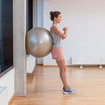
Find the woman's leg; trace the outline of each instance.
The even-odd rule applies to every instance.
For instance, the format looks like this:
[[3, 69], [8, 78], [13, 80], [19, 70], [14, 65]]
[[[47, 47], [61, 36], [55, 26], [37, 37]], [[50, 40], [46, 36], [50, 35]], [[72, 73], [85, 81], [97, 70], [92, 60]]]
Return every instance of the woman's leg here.
[[64, 59], [62, 60], [56, 60], [57, 63], [60, 70], [60, 77], [63, 83], [65, 89], [67, 89], [68, 88], [66, 76], [66, 69], [65, 64], [65, 60]]

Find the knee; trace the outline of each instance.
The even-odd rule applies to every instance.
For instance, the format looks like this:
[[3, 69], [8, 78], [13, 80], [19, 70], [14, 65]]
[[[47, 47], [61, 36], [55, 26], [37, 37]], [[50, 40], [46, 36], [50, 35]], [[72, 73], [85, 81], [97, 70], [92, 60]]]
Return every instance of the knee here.
[[59, 72], [66, 72], [66, 69], [64, 68], [59, 70], [61, 71]]

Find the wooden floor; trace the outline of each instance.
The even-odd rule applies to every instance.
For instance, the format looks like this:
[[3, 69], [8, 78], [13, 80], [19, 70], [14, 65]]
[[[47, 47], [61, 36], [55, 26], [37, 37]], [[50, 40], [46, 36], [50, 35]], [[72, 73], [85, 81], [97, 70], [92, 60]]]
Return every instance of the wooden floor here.
[[27, 76], [27, 88], [28, 92], [26, 97], [14, 97], [16, 98], [12, 101], [11, 105], [105, 105], [105, 67], [102, 69], [97, 68], [99, 67], [85, 67], [82, 69], [81, 69], [78, 67], [66, 67], [67, 69], [67, 77], [68, 83], [71, 87], [76, 89], [77, 90], [77, 94], [73, 95], [66, 95], [62, 94], [62, 85], [61, 81], [59, 77], [59, 71], [58, 67], [50, 67], [36, 66], [34, 72], [31, 74]]

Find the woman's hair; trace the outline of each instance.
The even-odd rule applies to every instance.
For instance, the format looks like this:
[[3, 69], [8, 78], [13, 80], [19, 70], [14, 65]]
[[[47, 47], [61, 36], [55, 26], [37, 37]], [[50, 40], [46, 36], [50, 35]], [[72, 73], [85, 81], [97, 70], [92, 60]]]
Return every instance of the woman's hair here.
[[52, 12], [51, 10], [50, 14], [50, 18], [52, 22], [54, 19], [55, 16], [57, 18], [60, 13], [61, 15], [61, 12], [57, 11]]

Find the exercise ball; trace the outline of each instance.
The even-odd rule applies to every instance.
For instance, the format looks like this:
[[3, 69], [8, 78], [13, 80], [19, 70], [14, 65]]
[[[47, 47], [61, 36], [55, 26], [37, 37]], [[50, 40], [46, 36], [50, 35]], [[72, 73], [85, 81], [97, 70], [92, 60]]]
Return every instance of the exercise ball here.
[[44, 57], [48, 55], [51, 51], [53, 42], [52, 39], [52, 37], [50, 33], [47, 29], [39, 27], [38, 27], [34, 29], [31, 29], [31, 30], [27, 32], [26, 39], [26, 48], [27, 52], [31, 54], [31, 55], [35, 57], [40, 57], [38, 58], [43, 57]]

